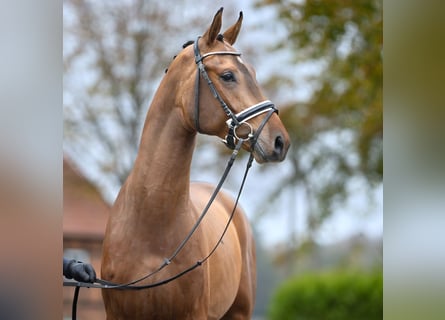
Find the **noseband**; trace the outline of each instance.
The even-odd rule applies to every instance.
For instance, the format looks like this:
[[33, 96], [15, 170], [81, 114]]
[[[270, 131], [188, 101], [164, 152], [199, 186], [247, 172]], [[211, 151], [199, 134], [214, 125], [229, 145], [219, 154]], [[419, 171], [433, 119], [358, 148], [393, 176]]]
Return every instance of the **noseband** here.
[[[217, 91], [206, 70], [203, 61], [205, 58], [213, 55], [227, 55], [240, 56], [241, 53], [233, 51], [219, 51], [209, 52], [201, 56], [198, 43], [200, 38], [199, 36], [194, 43], [195, 64], [196, 62], [198, 69], [195, 84], [195, 126], [198, 132], [201, 132], [199, 121], [199, 96], [200, 74], [205, 79], [213, 96], [217, 99], [228, 118], [226, 122], [228, 129], [228, 133], [223, 141], [231, 150], [235, 149], [236, 144], [236, 140], [240, 140], [237, 134], [237, 129], [243, 125], [247, 126], [249, 128], [250, 132], [245, 140], [252, 140], [252, 146], [256, 143], [259, 133], [273, 113], [279, 113], [272, 101], [266, 100], [251, 106], [240, 112], [235, 114], [233, 112], [228, 106]], [[247, 121], [265, 112], [269, 112], [265, 118], [257, 131], [257, 134], [254, 134], [253, 129]]]

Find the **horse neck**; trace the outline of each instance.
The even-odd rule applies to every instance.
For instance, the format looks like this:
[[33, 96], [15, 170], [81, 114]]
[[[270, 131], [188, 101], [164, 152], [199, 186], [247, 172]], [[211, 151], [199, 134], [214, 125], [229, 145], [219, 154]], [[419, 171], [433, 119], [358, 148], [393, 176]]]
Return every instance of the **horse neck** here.
[[163, 221], [168, 221], [170, 216], [175, 221], [178, 212], [183, 212], [189, 204], [190, 169], [195, 142], [196, 133], [188, 131], [185, 127], [180, 106], [175, 105], [175, 96], [171, 93], [175, 91], [175, 86], [161, 83], [148, 112], [143, 131], [140, 145], [134, 168], [130, 176], [127, 191], [131, 191], [134, 206], [133, 211], [139, 212], [143, 215], [150, 211], [149, 216], [143, 219], [155, 219], [161, 215]]

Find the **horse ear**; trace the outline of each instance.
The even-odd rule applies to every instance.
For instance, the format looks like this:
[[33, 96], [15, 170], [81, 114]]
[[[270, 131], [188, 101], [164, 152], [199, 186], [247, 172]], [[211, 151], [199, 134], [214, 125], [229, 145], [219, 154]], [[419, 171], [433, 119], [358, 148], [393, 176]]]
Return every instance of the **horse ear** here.
[[222, 17], [223, 7], [221, 7], [217, 12], [214, 17], [211, 25], [208, 30], [204, 33], [203, 37], [208, 45], [212, 44], [214, 42], [218, 35], [220, 31], [222, 23]]
[[236, 23], [229, 28], [224, 32], [224, 39], [230, 43], [230, 45], [233, 45], [235, 42], [237, 38], [241, 28], [243, 17], [243, 15], [242, 10], [239, 15], [239, 17]]

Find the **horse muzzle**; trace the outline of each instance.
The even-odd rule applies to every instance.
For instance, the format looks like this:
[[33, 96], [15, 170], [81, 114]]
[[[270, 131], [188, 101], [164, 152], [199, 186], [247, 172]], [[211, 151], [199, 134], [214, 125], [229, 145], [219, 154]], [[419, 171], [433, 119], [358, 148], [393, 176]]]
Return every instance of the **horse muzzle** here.
[[256, 161], [259, 163], [274, 162], [280, 162], [284, 160], [287, 154], [290, 144], [289, 138], [286, 131], [285, 134], [279, 133], [272, 137], [266, 137], [266, 134], [259, 136], [258, 140], [254, 143], [252, 152]]

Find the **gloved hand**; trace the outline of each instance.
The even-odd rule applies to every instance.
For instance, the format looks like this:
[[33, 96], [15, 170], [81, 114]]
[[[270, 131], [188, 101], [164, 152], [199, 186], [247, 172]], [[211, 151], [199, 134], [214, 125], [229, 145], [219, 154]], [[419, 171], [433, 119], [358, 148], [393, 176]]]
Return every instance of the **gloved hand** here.
[[66, 278], [70, 279], [74, 278], [77, 281], [85, 282], [89, 282], [93, 283], [96, 279], [96, 274], [94, 269], [91, 264], [85, 263], [79, 261], [73, 260], [75, 259], [70, 260], [63, 258], [63, 274]]

